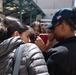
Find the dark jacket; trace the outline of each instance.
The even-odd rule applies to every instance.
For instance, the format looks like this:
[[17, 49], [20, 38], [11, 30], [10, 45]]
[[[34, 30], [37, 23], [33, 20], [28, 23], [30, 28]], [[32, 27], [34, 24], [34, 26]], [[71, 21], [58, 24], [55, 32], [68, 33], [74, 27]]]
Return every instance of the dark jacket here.
[[48, 55], [48, 57], [47, 64], [50, 75], [76, 75], [76, 37], [71, 37], [66, 39], [65, 39], [60, 42], [54, 46], [54, 47], [50, 49], [50, 53], [49, 51], [47, 55]]
[[27, 51], [25, 45], [27, 44], [23, 44], [23, 42], [20, 37], [18, 37], [12, 38], [14, 37], [11, 38], [4, 41], [0, 44], [0, 75], [12, 75], [13, 68], [14, 62], [13, 63], [14, 54], [18, 46], [19, 48], [19, 45], [23, 45], [23, 50], [24, 48], [22, 55], [21, 62], [20, 66], [19, 75], [49, 75], [48, 72], [46, 64], [43, 56], [41, 51], [40, 50], [36, 45], [31, 43], [27, 43], [28, 46], [29, 44], [29, 48]]

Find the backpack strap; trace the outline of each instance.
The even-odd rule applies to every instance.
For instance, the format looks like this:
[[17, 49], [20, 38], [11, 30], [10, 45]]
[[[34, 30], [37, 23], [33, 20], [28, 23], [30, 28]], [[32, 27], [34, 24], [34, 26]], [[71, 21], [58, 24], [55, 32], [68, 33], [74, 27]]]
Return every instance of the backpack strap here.
[[[15, 62], [14, 66], [13, 73], [12, 75], [18, 75], [19, 71], [20, 64], [21, 62], [21, 58], [23, 50], [24, 50], [27, 49], [25, 50], [29, 49], [29, 45], [25, 44], [27, 45], [20, 45], [15, 52], [14, 56]], [[24, 48], [25, 48], [26, 49], [24, 49]]]

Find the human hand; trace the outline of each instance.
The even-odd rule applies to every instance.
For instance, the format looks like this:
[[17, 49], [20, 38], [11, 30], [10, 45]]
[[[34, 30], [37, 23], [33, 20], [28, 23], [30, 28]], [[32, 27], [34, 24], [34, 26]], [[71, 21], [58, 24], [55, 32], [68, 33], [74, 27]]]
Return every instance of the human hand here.
[[40, 37], [38, 36], [35, 42], [35, 44], [39, 47], [42, 52], [45, 52], [46, 50], [46, 45]]

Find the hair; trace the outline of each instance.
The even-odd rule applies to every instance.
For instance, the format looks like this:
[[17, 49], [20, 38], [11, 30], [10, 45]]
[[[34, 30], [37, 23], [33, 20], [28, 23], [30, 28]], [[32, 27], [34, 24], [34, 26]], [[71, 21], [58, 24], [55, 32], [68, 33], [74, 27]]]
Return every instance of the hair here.
[[7, 35], [7, 28], [2, 25], [0, 25], [0, 42], [1, 42], [6, 39]]
[[76, 30], [76, 8], [73, 8], [73, 17], [72, 17], [65, 19], [65, 22], [69, 24], [72, 30]]
[[70, 18], [64, 20], [65, 22], [66, 23], [70, 25], [68, 26], [70, 26], [72, 30], [76, 30], [76, 26], [75, 28], [76, 23], [74, 17], [70, 17]]
[[0, 42], [1, 42], [6, 39], [7, 35], [7, 28], [5, 27], [4, 26], [2, 22], [2, 18], [0, 16]]
[[7, 17], [3, 19], [3, 23], [5, 27], [6, 27], [8, 31], [7, 34], [7, 38], [10, 38], [16, 30], [17, 31], [21, 34], [25, 31], [28, 30], [28, 27], [20, 22], [18, 19], [13, 17], [7, 16]]
[[28, 26], [27, 26], [29, 29], [30, 33], [30, 37], [31, 43], [34, 43], [35, 41], [34, 33], [34, 29], [32, 27]]
[[39, 27], [39, 31], [41, 34], [41, 27], [39, 22], [38, 21], [34, 21], [33, 24], [32, 22], [30, 26], [34, 29], [34, 27], [38, 26]]

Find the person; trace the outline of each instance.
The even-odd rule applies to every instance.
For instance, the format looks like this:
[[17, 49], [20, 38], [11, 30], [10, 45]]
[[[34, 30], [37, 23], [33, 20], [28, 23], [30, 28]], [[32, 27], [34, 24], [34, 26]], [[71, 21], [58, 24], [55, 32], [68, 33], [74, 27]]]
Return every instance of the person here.
[[0, 25], [0, 43], [7, 38], [7, 28], [2, 25]]
[[56, 40], [60, 41], [52, 48], [50, 50], [47, 55], [49, 55], [47, 62], [47, 64], [50, 75], [76, 75], [76, 37], [74, 33], [74, 32], [76, 29], [76, 8], [61, 8], [63, 9], [59, 9], [54, 15], [52, 19], [52, 26]]
[[41, 29], [40, 22], [36, 21], [32, 22], [34, 23], [30, 23], [32, 24], [29, 26], [33, 28], [35, 33], [34, 32], [34, 37], [36, 41], [37, 35], [38, 37], [41, 32]]
[[7, 35], [7, 28], [3, 26], [2, 19], [0, 16], [0, 43], [4, 40], [6, 39]]
[[45, 25], [44, 33], [47, 33], [48, 35], [48, 39], [47, 50], [48, 50], [54, 46], [54, 45], [58, 43], [58, 41], [56, 41], [53, 31], [51, 22], [50, 25], [49, 23], [46, 27]]
[[53, 31], [51, 27], [52, 27], [52, 24], [51, 23], [49, 24], [48, 25], [44, 27], [44, 31], [43, 32], [44, 34], [48, 34], [48, 39], [46, 45], [40, 37], [37, 38], [36, 42], [35, 40], [35, 43], [40, 49], [42, 51], [46, 61], [47, 63], [47, 60], [49, 56], [49, 55], [46, 54], [50, 51], [50, 47], [51, 48], [56, 44], [58, 43], [55, 38]]
[[[14, 66], [14, 62], [16, 62], [12, 59], [14, 59], [14, 54], [18, 47], [19, 49], [21, 45], [22, 49], [24, 49], [22, 53], [21, 62], [18, 75], [39, 75], [37, 74], [44, 75], [49, 75], [45, 60], [44, 59], [44, 58], [41, 51], [40, 50], [35, 44], [31, 43], [24, 43], [26, 42], [22, 40], [21, 37], [20, 35], [19, 37], [19, 33], [21, 33], [25, 31], [26, 30], [24, 29], [28, 30], [27, 26], [25, 29], [24, 27], [19, 21], [14, 19], [15, 18], [10, 17], [8, 20], [7, 17], [3, 19], [3, 23], [6, 28], [7, 26], [7, 31], [8, 31], [7, 35], [7, 39], [0, 43], [0, 75], [12, 75], [13, 70]], [[26, 51], [26, 45], [30, 46], [29, 47], [28, 51], [27, 49]], [[17, 31], [18, 35], [14, 35], [15, 33], [13, 32]], [[14, 33], [12, 35], [8, 33], [10, 32]], [[18, 26], [17, 29], [14, 27]]]
[[19, 22], [19, 20], [13, 17], [7, 16], [3, 21], [4, 25], [8, 30], [7, 35], [8, 33], [7, 38], [8, 38], [12, 36], [21, 36], [21, 39], [25, 42], [27, 43], [32, 41], [30, 39], [29, 35], [30, 37], [30, 32], [27, 26], [23, 24], [19, 24], [18, 20]]
[[52, 24], [51, 23], [49, 24], [48, 25], [44, 27], [44, 29], [43, 33], [48, 34], [48, 39], [46, 44], [44, 43], [42, 39], [38, 39], [39, 38], [41, 37], [38, 37], [37, 40], [35, 42], [36, 45], [40, 48], [42, 52], [48, 52], [50, 48], [52, 48], [57, 42], [55, 38], [54, 39], [54, 34], [52, 28], [51, 29]]

